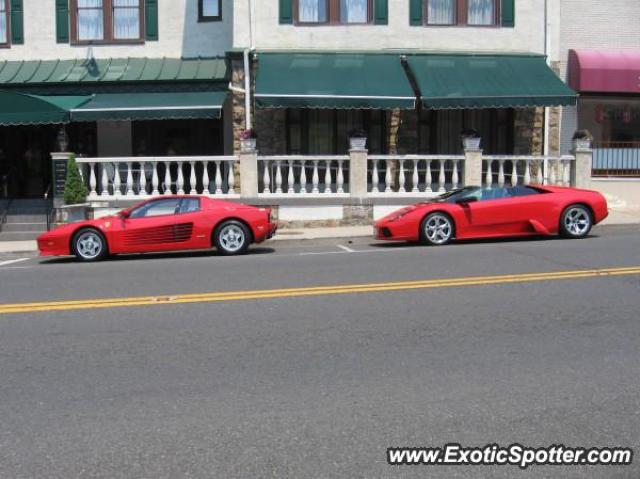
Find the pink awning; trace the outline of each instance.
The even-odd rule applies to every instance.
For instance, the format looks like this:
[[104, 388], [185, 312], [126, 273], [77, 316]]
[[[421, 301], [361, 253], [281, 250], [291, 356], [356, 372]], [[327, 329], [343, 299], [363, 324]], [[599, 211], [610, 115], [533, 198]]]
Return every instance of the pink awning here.
[[579, 49], [569, 51], [569, 85], [578, 92], [588, 92], [635, 93], [640, 94], [640, 51], [606, 50], [587, 50]]

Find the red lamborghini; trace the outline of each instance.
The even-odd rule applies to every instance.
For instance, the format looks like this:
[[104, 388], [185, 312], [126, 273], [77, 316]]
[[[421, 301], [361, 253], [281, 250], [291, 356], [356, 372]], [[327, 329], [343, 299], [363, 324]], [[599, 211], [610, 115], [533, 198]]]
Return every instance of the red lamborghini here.
[[222, 254], [233, 255], [245, 252], [250, 243], [259, 243], [272, 237], [276, 231], [276, 224], [271, 221], [271, 211], [267, 208], [258, 208], [230, 202], [195, 196], [173, 196], [154, 198], [122, 211], [116, 215], [94, 220], [67, 224], [45, 233], [38, 238], [38, 245], [41, 256], [74, 255], [82, 261], [97, 261], [111, 254], [188, 250], [217, 248]]
[[579, 238], [587, 236], [592, 226], [602, 221], [608, 215], [607, 202], [599, 192], [562, 187], [544, 186], [517, 186], [492, 188], [468, 187], [446, 193], [429, 201], [403, 208], [377, 221], [374, 226], [374, 236], [380, 240], [420, 241], [427, 244], [444, 245], [453, 239], [460, 240], [476, 238], [509, 237], [559, 234], [571, 238]]

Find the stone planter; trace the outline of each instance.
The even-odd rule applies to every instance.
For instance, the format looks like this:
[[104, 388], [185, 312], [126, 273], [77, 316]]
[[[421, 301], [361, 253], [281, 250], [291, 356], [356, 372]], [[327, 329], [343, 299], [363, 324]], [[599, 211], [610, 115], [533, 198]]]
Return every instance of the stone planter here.
[[479, 150], [480, 148], [481, 138], [479, 137], [462, 137], [462, 142], [464, 150]]
[[256, 139], [254, 138], [249, 138], [245, 139], [241, 139], [240, 142], [241, 151], [252, 151], [256, 150]]
[[574, 140], [573, 141], [573, 145], [575, 150], [583, 150], [590, 149], [591, 147], [591, 140], [589, 139], [576, 139]]
[[365, 137], [351, 137], [353, 138], [349, 138], [349, 143], [351, 151], [352, 150], [364, 150], [366, 147], [367, 138]]

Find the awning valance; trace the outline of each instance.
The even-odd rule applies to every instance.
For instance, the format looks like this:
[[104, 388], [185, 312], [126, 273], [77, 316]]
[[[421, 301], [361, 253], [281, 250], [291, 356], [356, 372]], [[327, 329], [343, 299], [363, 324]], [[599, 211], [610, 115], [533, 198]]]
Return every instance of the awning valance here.
[[86, 96], [48, 96], [32, 95], [18, 92], [8, 91], [0, 91], [0, 125], [4, 126], [17, 125], [56, 124], [66, 123], [70, 121], [69, 114], [69, 110], [77, 107], [87, 102], [90, 98]]
[[570, 50], [569, 55], [569, 86], [580, 92], [623, 93], [640, 93], [640, 51], [602, 50]]
[[411, 109], [415, 107], [415, 95], [405, 74], [398, 54], [350, 53], [259, 53], [258, 58], [258, 68], [255, 99], [258, 106], [265, 108], [285, 108], [289, 107], [306, 108], [364, 109], [392, 109], [396, 108]]
[[408, 64], [416, 79], [424, 107], [431, 109], [509, 108], [576, 105], [577, 94], [563, 83], [547, 65], [544, 57], [535, 55], [514, 55], [424, 54], [407, 56]]
[[71, 121], [126, 120], [156, 120], [179, 119], [217, 119], [221, 117], [221, 112], [227, 93], [218, 91], [203, 92], [149, 93], [110, 93], [94, 95], [89, 102], [71, 110]]

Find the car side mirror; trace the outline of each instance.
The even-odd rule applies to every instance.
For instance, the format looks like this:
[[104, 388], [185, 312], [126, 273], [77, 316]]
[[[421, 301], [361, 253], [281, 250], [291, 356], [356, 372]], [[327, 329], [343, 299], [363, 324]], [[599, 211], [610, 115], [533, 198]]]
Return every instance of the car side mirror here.
[[456, 201], [456, 205], [457, 204], [464, 207], [464, 206], [468, 206], [469, 203], [477, 202], [478, 200], [477, 198], [473, 197], [468, 197], [466, 198], [462, 198]]
[[130, 214], [129, 211], [125, 210], [123, 210], [119, 212], [118, 215], [121, 219], [126, 219], [128, 218]]

